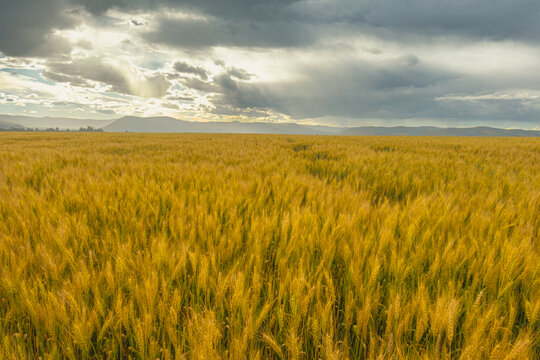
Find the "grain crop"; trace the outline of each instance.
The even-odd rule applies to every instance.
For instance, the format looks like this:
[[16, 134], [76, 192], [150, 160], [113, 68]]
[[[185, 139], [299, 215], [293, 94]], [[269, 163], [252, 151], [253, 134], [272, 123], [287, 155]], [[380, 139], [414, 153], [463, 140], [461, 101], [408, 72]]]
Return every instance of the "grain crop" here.
[[540, 351], [540, 141], [536, 139], [496, 138], [362, 137], [180, 134], [86, 134], [0, 133], [0, 359], [10, 359], [362, 359], [539, 359]]

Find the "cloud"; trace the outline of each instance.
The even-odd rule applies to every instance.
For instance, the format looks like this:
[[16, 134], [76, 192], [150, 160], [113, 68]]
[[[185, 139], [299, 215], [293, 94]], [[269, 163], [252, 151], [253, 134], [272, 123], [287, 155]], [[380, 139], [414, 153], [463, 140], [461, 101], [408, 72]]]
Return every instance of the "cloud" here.
[[475, 94], [469, 95], [461, 95], [451, 94], [435, 98], [435, 100], [440, 101], [473, 101], [471, 102], [480, 101], [505, 100], [535, 100], [540, 98], [540, 91], [535, 91], [534, 93], [528, 92], [515, 92], [511, 92], [493, 93]]
[[283, 16], [284, 9], [300, 0], [275, 0], [271, 1], [261, 0], [230, 0], [226, 1], [204, 0], [73, 0], [74, 3], [84, 6], [86, 10], [95, 15], [101, 15], [110, 9], [116, 9], [126, 11], [146, 11], [164, 7], [171, 9], [182, 9], [185, 11], [200, 12], [229, 19], [239, 19], [264, 20]]
[[203, 81], [197, 78], [185, 77], [180, 79], [181, 84], [188, 88], [199, 91], [210, 93], [219, 92], [220, 90], [219, 86], [217, 84], [210, 82]]
[[137, 26], [143, 26], [144, 24], [144, 23], [135, 19], [133, 19], [130, 21], [132, 25]]
[[74, 86], [91, 87], [92, 85], [85, 79], [79, 76], [66, 75], [61, 73], [57, 73], [50, 71], [44, 71], [42, 74], [45, 78], [56, 82], [67, 83], [68, 83]]
[[254, 75], [247, 72], [246, 70], [238, 68], [232, 67], [227, 72], [227, 73], [230, 77], [235, 78], [239, 80], [250, 80]]
[[78, 23], [77, 17], [69, 13], [70, 5], [67, 0], [42, 0], [38, 1], [28, 0], [19, 0], [15, 1], [5, 0], [0, 0], [0, 50], [4, 54], [10, 56], [57, 57], [71, 52], [71, 45], [67, 40], [54, 33], [54, 29], [63, 29], [72, 27]]
[[317, 26], [346, 23], [358, 26], [367, 26], [375, 28], [424, 33], [428, 31], [432, 34], [453, 34], [497, 38], [535, 38], [539, 27], [540, 3], [535, 0], [516, 0], [511, 2], [486, 0], [459, 0], [449, 1], [413, 0], [397, 3], [392, 0], [314, 0], [230, 0], [226, 1], [202, 0], [72, 0], [73, 4], [82, 5], [86, 10], [95, 15], [101, 15], [110, 9], [131, 12], [150, 12], [162, 9], [192, 13], [204, 14], [229, 24], [236, 24], [244, 22], [260, 25], [266, 23], [313, 24]]
[[279, 20], [255, 22], [249, 21], [227, 21], [222, 18], [211, 17], [206, 19], [194, 18], [178, 18], [164, 15], [156, 19], [157, 24], [154, 29], [142, 34], [142, 38], [151, 43], [190, 49], [202, 49], [222, 46], [262, 48], [284, 48], [309, 45], [315, 42], [316, 38], [310, 29], [310, 25]]
[[503, 89], [508, 86], [519, 86], [519, 79], [513, 84], [508, 84], [505, 79], [494, 78], [487, 82], [455, 72], [423, 63], [418, 57], [410, 54], [381, 61], [372, 61], [348, 59], [321, 60], [318, 64], [298, 68], [293, 80], [249, 82], [233, 78], [226, 72], [215, 76], [211, 84], [213, 94], [209, 96], [213, 112], [226, 116], [244, 113], [248, 111], [258, 112], [264, 118], [268, 112], [299, 120], [323, 118], [377, 119], [381, 122], [412, 119], [442, 119], [449, 122], [466, 121], [496, 121], [537, 122], [540, 103], [538, 92], [502, 92], [495, 95], [453, 96], [448, 94], [479, 88]]
[[[466, 38], [523, 40], [537, 43], [540, 30], [540, 3], [536, 0], [520, 0], [494, 3], [490, 0], [461, 0], [438, 2], [431, 0], [413, 0], [399, 3], [389, 0], [331, 0], [310, 1], [286, 0], [232, 0], [228, 1], [198, 0], [28, 0], [14, 1], [0, 0], [1, 11], [0, 16], [0, 51], [10, 56], [48, 56], [66, 54], [72, 49], [69, 42], [54, 31], [71, 28], [81, 23], [80, 7], [95, 17], [102, 17], [110, 10], [146, 15], [152, 14], [152, 29], [141, 32], [142, 37], [152, 43], [184, 48], [201, 49], [222, 46], [266, 48], [282, 48], [313, 45], [321, 39], [331, 37], [338, 31], [347, 31], [352, 34], [369, 34], [389, 39], [397, 39], [407, 35], [425, 37], [456, 36]], [[129, 19], [136, 27], [149, 22]]]
[[163, 103], [162, 101], [161, 106], [169, 109], [179, 109], [179, 106], [176, 104], [164, 102]]
[[[421, 109], [426, 101], [431, 101], [433, 97], [431, 91], [443, 82], [449, 81], [456, 75], [425, 65], [411, 64], [410, 57], [406, 57], [405, 61], [401, 58], [384, 62], [375, 62], [343, 60], [336, 59], [331, 62], [324, 62], [299, 69], [293, 81], [251, 83], [233, 79], [227, 72], [214, 77], [214, 82], [218, 89], [210, 101], [215, 104], [241, 108], [252, 108], [269, 109], [299, 119], [326, 116], [369, 117], [403, 117]], [[411, 102], [411, 97], [420, 100]]]
[[34, 106], [54, 107], [65, 101], [84, 103], [98, 94], [108, 94], [108, 99], [100, 99], [93, 109], [113, 109], [118, 113], [190, 115], [197, 119], [235, 116], [301, 120], [326, 118], [377, 119], [382, 123], [402, 119], [440, 119], [478, 121], [539, 121], [540, 67], [537, 60], [540, 55], [540, 3], [536, 0], [494, 1], [488, 0], [458, 0], [452, 1], [412, 0], [398, 3], [390, 0], [224, 0], [0, 0], [0, 69], [30, 69], [46, 79], [0, 74], [0, 87], [6, 94], [4, 100], [14, 95]]
[[191, 102], [195, 100], [193, 97], [185, 96], [168, 96], [167, 95], [166, 100], [174, 101]]
[[[94, 15], [102, 15], [108, 10], [114, 7], [124, 7], [131, 2], [130, 1], [118, 0], [73, 0], [73, 3], [76, 4], [83, 5], [85, 9], [89, 12]], [[136, 0], [132, 3], [141, 5], [144, 4], [144, 1], [136, 1]]]
[[166, 95], [171, 84], [162, 74], [146, 75], [138, 73], [137, 69], [126, 63], [120, 63], [112, 60], [108, 61], [97, 57], [90, 57], [67, 62], [52, 62], [48, 64], [48, 71], [44, 72], [46, 77], [55, 79], [53, 80], [68, 82], [74, 85], [83, 86], [93, 86], [87, 81], [93, 81], [111, 86], [111, 90], [121, 93], [142, 97], [162, 97]]
[[114, 110], [110, 109], [100, 109], [96, 110], [96, 111], [103, 114], [112, 115], [116, 114], [116, 112]]
[[[158, 23], [153, 30], [145, 33], [143, 37], [150, 42], [188, 48], [202, 48], [220, 46], [259, 47], [282, 47], [303, 46], [315, 43], [322, 38], [330, 36], [339, 27], [352, 34], [370, 34], [389, 39], [396, 39], [408, 36], [410, 42], [416, 37], [439, 37], [456, 36], [468, 39], [521, 40], [538, 43], [540, 4], [537, 0], [516, 0], [511, 2], [484, 0], [460, 0], [439, 2], [431, 0], [413, 0], [397, 3], [392, 0], [318, 0], [277, 0], [273, 1], [257, 0], [234, 0], [226, 1], [204, 0], [155, 0], [151, 1], [133, 0], [72, 0], [81, 5], [94, 15], [102, 15], [109, 9], [132, 12], [151, 12], [165, 14], [153, 19]], [[169, 15], [177, 13], [203, 15], [198, 17], [178, 17]]]
[[207, 70], [199, 66], [194, 66], [189, 64], [185, 62], [178, 61], [173, 66], [176, 71], [180, 73], [187, 74], [192, 74], [196, 75], [202, 79], [203, 80], [207, 80], [208, 78], [208, 74]]
[[400, 2], [389, 0], [367, 0], [363, 1], [349, 0], [339, 1], [303, 1], [292, 5], [292, 12], [303, 21], [325, 24], [340, 23], [358, 27], [362, 30], [396, 39], [405, 34], [413, 34], [424, 37], [445, 36], [458, 36], [470, 39], [475, 38], [498, 40], [505, 39], [524, 40], [538, 42], [538, 34], [540, 30], [540, 2], [533, 0], [500, 1], [494, 2], [490, 0], [459, 0], [449, 1], [415, 0]]

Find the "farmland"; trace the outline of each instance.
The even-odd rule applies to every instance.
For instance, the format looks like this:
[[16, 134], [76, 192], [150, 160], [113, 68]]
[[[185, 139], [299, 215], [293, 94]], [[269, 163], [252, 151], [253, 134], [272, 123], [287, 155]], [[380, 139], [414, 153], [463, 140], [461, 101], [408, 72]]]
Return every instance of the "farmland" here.
[[528, 138], [348, 137], [256, 135], [160, 134], [93, 134], [1, 133], [0, 138], [0, 359], [44, 358], [220, 359], [313, 359], [532, 359], [540, 357], [540, 140]]

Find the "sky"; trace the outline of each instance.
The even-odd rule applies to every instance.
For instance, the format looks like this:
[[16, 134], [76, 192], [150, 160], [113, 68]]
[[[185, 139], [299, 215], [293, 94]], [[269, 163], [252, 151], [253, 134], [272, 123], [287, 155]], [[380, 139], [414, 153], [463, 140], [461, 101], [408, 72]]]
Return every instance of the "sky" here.
[[67, 117], [93, 119], [110, 119], [125, 116], [165, 116], [194, 121], [264, 121], [346, 126], [376, 125], [383, 126], [492, 126], [506, 128], [540, 129], [540, 0], [227, 0], [0, 0], [0, 114]]

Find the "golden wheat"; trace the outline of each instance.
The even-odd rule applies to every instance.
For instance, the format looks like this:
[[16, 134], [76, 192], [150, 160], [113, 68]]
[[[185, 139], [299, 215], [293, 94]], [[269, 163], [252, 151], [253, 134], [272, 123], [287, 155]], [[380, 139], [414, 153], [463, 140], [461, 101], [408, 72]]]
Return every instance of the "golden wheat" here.
[[48, 134], [0, 133], [0, 359], [111, 359], [316, 358], [339, 359], [538, 359], [540, 355], [540, 141], [533, 139], [335, 137], [236, 135]]

